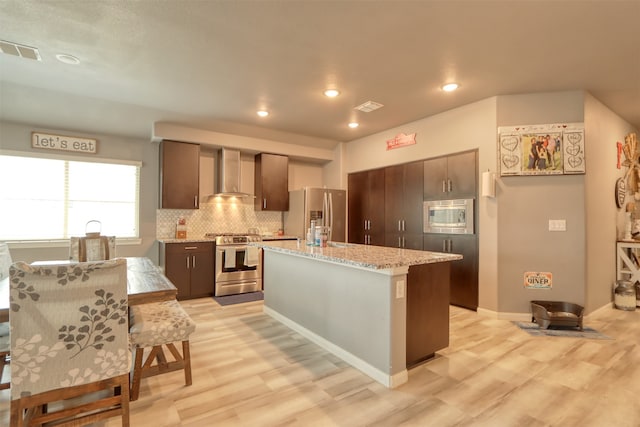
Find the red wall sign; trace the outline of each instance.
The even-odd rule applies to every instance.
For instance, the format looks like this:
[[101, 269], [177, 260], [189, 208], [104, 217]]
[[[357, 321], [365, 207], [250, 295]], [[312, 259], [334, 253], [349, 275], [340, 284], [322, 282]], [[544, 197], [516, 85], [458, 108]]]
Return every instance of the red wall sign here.
[[416, 140], [415, 139], [416, 133], [408, 135], [401, 133], [392, 139], [386, 141], [387, 143], [387, 150], [395, 149], [401, 147], [416, 144]]

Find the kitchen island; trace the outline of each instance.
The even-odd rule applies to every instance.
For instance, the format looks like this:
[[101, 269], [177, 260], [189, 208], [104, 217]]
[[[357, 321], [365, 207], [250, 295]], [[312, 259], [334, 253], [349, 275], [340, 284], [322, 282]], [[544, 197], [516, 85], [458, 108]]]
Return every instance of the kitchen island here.
[[307, 246], [304, 241], [277, 241], [253, 243], [264, 248], [264, 311], [268, 314], [363, 372], [387, 387], [395, 387], [408, 381], [407, 368], [433, 356], [436, 351], [448, 346], [449, 324], [449, 279], [450, 261], [461, 259], [461, 255], [364, 245], [335, 243], [327, 247]]

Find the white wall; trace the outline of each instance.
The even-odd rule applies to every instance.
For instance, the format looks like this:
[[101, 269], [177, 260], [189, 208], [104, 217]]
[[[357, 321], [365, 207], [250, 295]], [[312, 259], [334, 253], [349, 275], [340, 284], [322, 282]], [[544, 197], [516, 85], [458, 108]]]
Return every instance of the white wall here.
[[[614, 199], [614, 191], [616, 178], [623, 177], [627, 170], [624, 166], [620, 169], [616, 169], [617, 157], [616, 142], [624, 143], [624, 136], [633, 131], [632, 127], [592, 96], [587, 93], [584, 104], [585, 118], [585, 138], [588, 144], [586, 154], [588, 165], [588, 172], [585, 178], [587, 227], [586, 232], [586, 306], [588, 312], [609, 304], [612, 299], [612, 286], [616, 278], [615, 253], [616, 238], [623, 236], [625, 208], [617, 209]], [[625, 202], [633, 201], [633, 195], [628, 195]], [[636, 208], [640, 212], [640, 204], [636, 203]], [[640, 214], [635, 217], [640, 218]]]
[[[498, 229], [499, 301], [497, 310], [501, 313], [530, 313], [530, 300], [546, 300], [567, 301], [583, 305], [585, 301], [586, 270], [585, 259], [585, 233], [586, 229], [584, 175], [526, 176], [503, 177], [500, 181], [498, 214], [500, 218]], [[498, 126], [509, 126], [584, 121], [584, 91], [517, 95], [499, 97], [497, 107]], [[551, 272], [553, 276], [553, 289], [524, 289], [524, 272]], [[549, 219], [566, 219], [567, 232], [548, 232]], [[591, 164], [587, 158], [587, 173], [591, 173]], [[587, 144], [592, 143], [587, 135]]]
[[[88, 156], [115, 159], [142, 161], [140, 184], [140, 236], [143, 242], [138, 245], [117, 245], [117, 256], [145, 256], [157, 263], [158, 255], [158, 249], [156, 239], [156, 209], [158, 205], [159, 165], [158, 144], [153, 144], [146, 140], [108, 135], [80, 133], [62, 129], [43, 128], [38, 126], [7, 122], [0, 122], [0, 149], [29, 152], [37, 150], [31, 148], [31, 131], [38, 131], [98, 139], [98, 153], [94, 155], [86, 155], [74, 153], [64, 153], [72, 157], [80, 158]], [[10, 248], [13, 260], [23, 260], [29, 262], [37, 260], [61, 260], [68, 259], [69, 253], [68, 246], [62, 247], [36, 248]], [[16, 182], [10, 185], [20, 185], [20, 178], [16, 176]], [[37, 173], [37, 171], [25, 171], [25, 173]]]
[[[346, 144], [344, 174], [418, 160], [430, 158], [478, 148], [479, 158], [479, 171], [496, 170], [496, 98], [489, 98], [481, 101], [381, 132]], [[479, 204], [479, 306], [489, 310], [497, 310], [498, 297], [497, 282], [497, 210], [496, 199], [480, 197]], [[389, 151], [386, 150], [386, 141], [395, 137], [401, 132], [407, 134], [416, 133], [417, 144]]]

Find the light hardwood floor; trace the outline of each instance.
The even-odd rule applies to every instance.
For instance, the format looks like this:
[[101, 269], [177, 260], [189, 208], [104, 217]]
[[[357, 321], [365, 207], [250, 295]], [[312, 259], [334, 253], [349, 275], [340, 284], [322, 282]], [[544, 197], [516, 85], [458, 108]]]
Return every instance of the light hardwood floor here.
[[[191, 341], [193, 385], [185, 388], [182, 372], [176, 372], [143, 380], [139, 400], [131, 404], [131, 425], [135, 427], [186, 426], [393, 426], [640, 426], [640, 311], [601, 310], [586, 320], [585, 324], [616, 339], [598, 340], [557, 337], [532, 337], [508, 321], [490, 319], [456, 307], [451, 307], [451, 344], [432, 360], [410, 370], [408, 383], [396, 389], [387, 389], [263, 313], [262, 301], [222, 307], [209, 298], [181, 302], [198, 325]], [[0, 426], [8, 425], [9, 390], [0, 392]], [[100, 426], [119, 426], [119, 420], [115, 417]]]

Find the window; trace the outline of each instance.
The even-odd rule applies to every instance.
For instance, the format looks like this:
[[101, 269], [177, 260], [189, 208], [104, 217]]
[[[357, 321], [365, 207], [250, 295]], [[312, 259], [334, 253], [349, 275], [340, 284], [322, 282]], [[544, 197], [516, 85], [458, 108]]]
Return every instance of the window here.
[[139, 238], [139, 192], [140, 162], [134, 162], [101, 160], [97, 161], [83, 161], [71, 160], [60, 157], [28, 157], [21, 155], [0, 155], [0, 237], [0, 241], [25, 240], [55, 240], [84, 235], [86, 223], [91, 220], [101, 221], [103, 235], [114, 235], [120, 238]]

